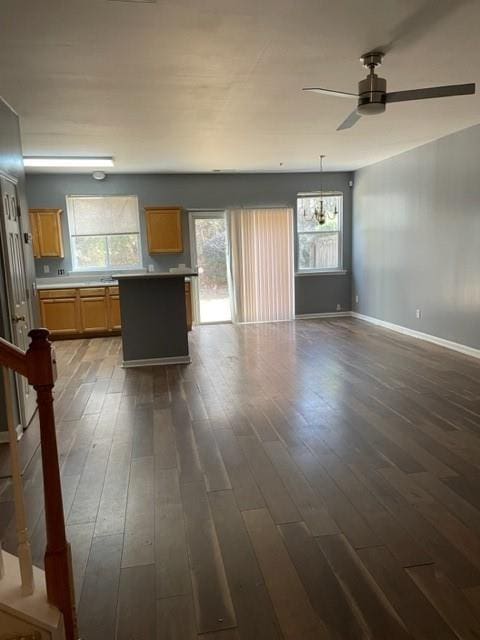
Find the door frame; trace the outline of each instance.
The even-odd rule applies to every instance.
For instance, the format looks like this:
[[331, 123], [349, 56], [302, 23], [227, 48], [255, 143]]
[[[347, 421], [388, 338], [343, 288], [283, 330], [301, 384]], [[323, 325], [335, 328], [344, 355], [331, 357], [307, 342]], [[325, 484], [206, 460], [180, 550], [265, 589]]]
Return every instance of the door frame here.
[[[13, 311], [15, 304], [13, 297], [13, 284], [11, 278], [11, 269], [8, 259], [6, 244], [6, 235], [5, 222], [2, 214], [0, 222], [0, 243], [2, 250], [1, 260], [4, 273], [5, 295], [7, 306], [6, 312], [8, 329], [10, 334], [9, 338], [15, 345], [15, 328], [13, 324]], [[20, 422], [16, 427], [17, 437], [21, 438], [24, 430], [28, 427], [36, 411], [36, 402], [35, 395], [32, 388], [27, 398], [23, 391], [23, 382], [18, 374], [14, 374], [16, 401], [18, 416]], [[17, 207], [17, 218], [21, 239], [24, 235], [18, 186], [19, 180], [3, 171], [0, 171], [0, 178], [10, 183], [14, 188]], [[26, 298], [26, 319], [27, 331], [32, 328], [32, 316], [31, 297], [27, 288], [25, 292]], [[25, 248], [22, 240], [22, 253], [21, 257], [26, 278], [27, 278]], [[3, 199], [3, 193], [0, 187], [0, 194]], [[3, 200], [1, 205], [2, 211], [4, 207]]]
[[[226, 209], [188, 209], [189, 219], [189, 232], [190, 246], [191, 266], [196, 271], [198, 266], [197, 261], [196, 239], [195, 232], [195, 219], [222, 218], [225, 220], [225, 226], [227, 231]], [[231, 323], [232, 319], [208, 322], [200, 322], [199, 291], [198, 276], [191, 279], [192, 305], [192, 319], [194, 324], [210, 325]], [[231, 303], [231, 290], [230, 275], [228, 263], [229, 247], [228, 234], [226, 234], [226, 266], [229, 297]]]

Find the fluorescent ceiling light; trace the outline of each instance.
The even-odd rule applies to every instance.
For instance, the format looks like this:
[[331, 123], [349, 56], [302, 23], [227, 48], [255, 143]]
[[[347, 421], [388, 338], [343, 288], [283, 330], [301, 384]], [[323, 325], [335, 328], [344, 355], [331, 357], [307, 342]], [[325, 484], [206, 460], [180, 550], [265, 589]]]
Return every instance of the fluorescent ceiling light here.
[[112, 157], [55, 157], [24, 157], [24, 167], [46, 167], [71, 168], [69, 167], [78, 168], [109, 167], [114, 167], [114, 162]]

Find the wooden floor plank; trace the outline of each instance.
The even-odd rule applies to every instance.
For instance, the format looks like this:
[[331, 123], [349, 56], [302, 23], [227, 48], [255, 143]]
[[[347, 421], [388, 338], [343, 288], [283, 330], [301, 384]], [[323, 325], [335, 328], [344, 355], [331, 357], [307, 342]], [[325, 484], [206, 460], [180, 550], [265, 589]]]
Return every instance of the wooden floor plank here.
[[327, 639], [330, 635], [312, 607], [309, 598], [289, 557], [280, 535], [270, 514], [266, 509], [243, 511], [243, 516], [249, 534], [283, 633], [286, 640], [296, 640], [300, 638], [307, 640], [319, 640], [323, 638]]
[[240, 510], [260, 508], [265, 507], [265, 501], [260, 491], [251, 471], [246, 458], [233, 432], [229, 430], [222, 429], [214, 431], [214, 436], [217, 443], [233, 489]]
[[260, 489], [275, 522], [278, 523], [297, 522], [302, 520], [301, 516], [283, 483], [266, 454], [258, 439], [252, 436], [238, 436], [238, 440], [251, 469], [253, 475]]
[[156, 468], [168, 469], [177, 467], [177, 453], [176, 449], [174, 428], [170, 409], [166, 408], [160, 409], [154, 407], [153, 420], [153, 443]]
[[110, 444], [103, 442], [90, 447], [80, 481], [70, 512], [68, 520], [68, 524], [80, 524], [90, 522], [95, 522], [97, 517], [110, 450]]
[[162, 459], [159, 467], [155, 457], [155, 556], [157, 597], [164, 598], [191, 593], [191, 582], [187, 548], [183, 508], [180, 491], [179, 475], [177, 469], [162, 469]]
[[156, 624], [157, 619], [155, 589], [155, 571], [154, 564], [143, 566], [134, 566], [121, 569], [118, 599], [117, 627], [115, 636], [116, 640], [130, 640], [134, 638], [138, 640], [150, 640], [157, 637]]
[[414, 567], [407, 569], [408, 573], [449, 625], [462, 640], [478, 640], [480, 619], [478, 611], [474, 612], [463, 594], [438, 570], [434, 566]]
[[345, 640], [360, 640], [369, 637], [361, 617], [357, 617], [353, 604], [343, 590], [333, 571], [304, 523], [293, 523], [278, 526], [290, 556], [301, 579], [312, 605], [332, 635]]
[[218, 449], [208, 419], [201, 421], [194, 421], [192, 424], [197, 449], [204, 475], [207, 492], [231, 489], [230, 481], [222, 459]]
[[216, 534], [207, 500], [207, 496], [203, 482], [192, 482], [181, 485], [182, 499], [186, 522], [187, 538], [192, 576], [193, 591], [198, 633], [203, 633], [236, 627], [235, 615]]
[[343, 536], [339, 535], [323, 536], [316, 539], [325, 557], [359, 612], [371, 638], [381, 640], [385, 638], [406, 640], [410, 636], [401, 620], [381, 590], [368, 573], [358, 558], [356, 553]]
[[375, 547], [356, 551], [361, 560], [391, 603], [413, 637], [419, 640], [455, 640], [456, 636], [454, 632], [445, 622], [428, 600], [412, 581], [410, 577], [385, 547]]
[[105, 479], [99, 505], [95, 527], [95, 536], [110, 535], [123, 532], [125, 528], [125, 515], [126, 511], [128, 487], [130, 475], [131, 449], [132, 448], [130, 443], [117, 442], [112, 445], [106, 471]]
[[108, 536], [93, 539], [92, 545], [86, 569], [80, 600], [78, 615], [82, 638], [86, 640], [98, 640], [102, 638], [115, 638], [117, 601], [120, 573], [120, 567], [123, 542], [123, 534]]
[[313, 453], [305, 447], [292, 448], [292, 456], [296, 463], [311, 485], [319, 493], [327, 507], [329, 513], [336, 523], [341, 531], [355, 548], [367, 547], [381, 544], [380, 538], [368, 525], [365, 520], [348, 499], [328, 476]]
[[72, 561], [74, 582], [74, 587], [77, 606], [80, 599], [87, 564], [91, 549], [94, 527], [93, 523], [79, 524], [67, 526], [67, 538], [71, 546]]
[[149, 565], [154, 563], [154, 547], [155, 513], [152, 507], [154, 503], [154, 458], [150, 457], [132, 459], [125, 520], [125, 527], [124, 544], [122, 560], [122, 568], [141, 565]]
[[312, 535], [326, 535], [340, 532], [338, 526], [329, 514], [327, 509], [320, 497], [309, 484], [296, 466], [283, 444], [279, 441], [263, 443], [268, 455], [310, 531]]
[[209, 494], [209, 501], [222, 554], [223, 562], [236, 614], [239, 637], [245, 640], [271, 640], [281, 638], [277, 620], [261, 573], [243, 521], [232, 491], [218, 491]]
[[194, 609], [192, 599], [190, 595], [178, 595], [157, 600], [157, 616], [156, 620], [157, 634], [157, 640], [196, 640], [198, 637], [196, 630]]

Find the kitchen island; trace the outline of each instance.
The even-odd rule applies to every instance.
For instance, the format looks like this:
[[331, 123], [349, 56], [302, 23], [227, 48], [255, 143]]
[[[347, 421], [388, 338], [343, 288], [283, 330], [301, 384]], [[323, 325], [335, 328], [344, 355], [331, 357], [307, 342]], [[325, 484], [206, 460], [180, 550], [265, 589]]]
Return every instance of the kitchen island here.
[[185, 279], [198, 274], [189, 270], [189, 272], [128, 274], [117, 276], [120, 289], [120, 304], [123, 351], [123, 367], [131, 367], [190, 363], [185, 300]]

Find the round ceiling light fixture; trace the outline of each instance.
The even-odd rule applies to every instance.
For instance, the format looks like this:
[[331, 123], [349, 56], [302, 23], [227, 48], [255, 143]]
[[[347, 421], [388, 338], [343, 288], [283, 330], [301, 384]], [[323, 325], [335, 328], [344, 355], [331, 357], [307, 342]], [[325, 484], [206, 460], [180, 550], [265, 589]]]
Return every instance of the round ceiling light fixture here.
[[92, 178], [96, 180], [104, 180], [106, 177], [106, 173], [102, 171], [94, 171], [92, 174]]

